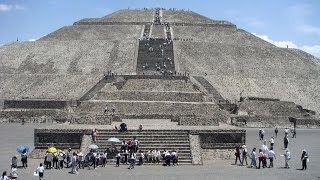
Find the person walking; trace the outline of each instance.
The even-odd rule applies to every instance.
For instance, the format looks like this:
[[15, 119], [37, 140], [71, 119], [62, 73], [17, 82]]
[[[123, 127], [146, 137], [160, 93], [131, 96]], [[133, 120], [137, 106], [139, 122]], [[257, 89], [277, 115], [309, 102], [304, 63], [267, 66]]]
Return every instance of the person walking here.
[[275, 158], [276, 160], [275, 151], [274, 153], [273, 148], [270, 148], [269, 152], [268, 153], [268, 157], [270, 161], [269, 167], [267, 168], [273, 168], [273, 162]]
[[277, 139], [278, 130], [277, 126], [275, 129], [275, 136]]
[[237, 165], [237, 161], [239, 158], [240, 165], [241, 163], [240, 154], [241, 156], [240, 148], [238, 145], [235, 150], [235, 154], [236, 158], [235, 161], [235, 165]]
[[22, 151], [21, 158], [23, 168], [28, 168], [27, 159], [27, 154], [26, 149]]
[[288, 162], [289, 162], [291, 158], [291, 154], [289, 150], [287, 148], [284, 155], [283, 155], [285, 159], [285, 168], [290, 168]]
[[274, 138], [272, 136], [269, 141], [270, 143], [270, 149], [274, 147]]
[[37, 175], [38, 173], [39, 179], [39, 180], [43, 180], [42, 179], [44, 176], [44, 168], [42, 163], [41, 162], [39, 166], [36, 170]]
[[121, 155], [119, 151], [116, 156], [116, 167], [119, 167], [120, 163], [120, 159]]
[[136, 155], [133, 151], [130, 155], [130, 165], [128, 169], [133, 169], [135, 165], [136, 157]]
[[12, 180], [17, 180], [18, 179], [17, 166], [14, 165], [11, 169], [10, 175]]
[[302, 165], [302, 169], [300, 170], [306, 170], [307, 168], [308, 155], [305, 149], [304, 149], [301, 157]]
[[248, 165], [247, 160], [247, 150], [246, 145], [243, 145], [242, 148], [242, 160], [241, 165], [245, 164], [244, 163], [245, 160], [246, 164], [247, 165]]
[[265, 131], [262, 127], [261, 132], [261, 139], [259, 140], [264, 140], [264, 137]]
[[284, 149], [287, 149], [288, 147], [289, 140], [287, 136], [285, 136], [284, 139]]
[[297, 129], [293, 128], [292, 133], [293, 134], [292, 138], [296, 138], [296, 130]]
[[252, 152], [251, 153], [251, 160], [250, 167], [252, 168], [254, 168], [252, 167], [257, 168], [256, 163], [256, 158], [257, 158], [256, 154], [255, 150], [256, 152], [256, 148], [253, 148]]

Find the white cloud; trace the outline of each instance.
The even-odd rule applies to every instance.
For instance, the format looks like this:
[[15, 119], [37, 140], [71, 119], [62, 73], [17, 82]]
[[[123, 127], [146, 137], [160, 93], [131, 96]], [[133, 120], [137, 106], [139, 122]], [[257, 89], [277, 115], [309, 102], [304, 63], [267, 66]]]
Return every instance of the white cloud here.
[[12, 9], [12, 5], [2, 4], [0, 4], [0, 12], [3, 11], [1, 12], [10, 11]]
[[314, 34], [318, 35], [319, 37], [320, 35], [320, 28], [310, 25], [302, 25], [301, 27], [300, 25], [300, 30], [305, 33]]
[[24, 6], [17, 4], [14, 5], [10, 4], [0, 4], [0, 12], [6, 12], [14, 10], [24, 10], [25, 8]]
[[318, 58], [320, 58], [320, 45], [315, 45], [311, 46], [307, 45], [299, 46], [294, 43], [295, 42], [289, 41], [276, 41], [271, 39], [266, 35], [259, 35], [255, 33], [251, 33], [254, 35], [264, 40], [277, 46], [277, 47], [286, 48], [288, 46], [290, 48], [294, 48], [302, 50]]
[[29, 39], [28, 41], [32, 42], [38, 40], [36, 39]]
[[305, 45], [305, 46], [300, 47], [300, 49], [309, 53], [313, 55], [318, 58], [320, 58], [320, 45], [308, 46]]
[[26, 8], [24, 6], [16, 4], [15, 6], [14, 6], [16, 10], [24, 10]]

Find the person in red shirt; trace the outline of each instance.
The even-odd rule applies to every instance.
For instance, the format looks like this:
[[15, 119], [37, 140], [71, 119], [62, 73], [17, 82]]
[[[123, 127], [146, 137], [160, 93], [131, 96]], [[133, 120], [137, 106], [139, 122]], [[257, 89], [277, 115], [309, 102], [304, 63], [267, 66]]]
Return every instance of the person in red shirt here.
[[241, 165], [241, 163], [240, 154], [241, 156], [240, 148], [238, 145], [235, 150], [235, 154], [236, 158], [235, 161], [235, 165], [237, 164], [237, 160], [238, 158]]

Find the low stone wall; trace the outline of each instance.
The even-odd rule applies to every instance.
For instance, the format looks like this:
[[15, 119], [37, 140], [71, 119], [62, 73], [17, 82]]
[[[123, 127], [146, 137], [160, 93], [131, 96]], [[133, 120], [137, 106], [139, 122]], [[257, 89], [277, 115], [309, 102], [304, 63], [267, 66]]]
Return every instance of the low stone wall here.
[[61, 110], [51, 109], [44, 109], [46, 110], [38, 109], [31, 109], [27, 110], [4, 110], [0, 111], [0, 122], [15, 122], [19, 123], [23, 121], [27, 123], [53, 123], [51, 122], [62, 123], [66, 121], [67, 121], [67, 112]]
[[103, 99], [108, 100], [126, 100], [147, 101], [168, 101], [189, 102], [202, 102], [204, 101], [203, 94], [199, 92], [186, 93], [184, 92], [154, 92], [134, 91], [113, 91], [109, 92], [103, 91], [99, 91], [93, 99], [97, 99], [99, 100]]
[[247, 112], [249, 115], [272, 116], [287, 116], [298, 117], [302, 117], [302, 113], [294, 102], [283, 101], [279, 101], [273, 100], [275, 101], [255, 100], [247, 100], [245, 101], [239, 105], [239, 111], [243, 112]]
[[320, 125], [320, 119], [318, 119], [310, 117], [308, 119], [308, 117], [306, 118], [288, 118], [292, 121], [291, 122], [296, 124], [296, 127], [305, 128], [318, 128]]
[[115, 109], [117, 115], [119, 113], [129, 115], [150, 115], [154, 114], [169, 115], [177, 116], [184, 115], [191, 115], [215, 117], [221, 122], [226, 122], [228, 119], [228, 114], [220, 109], [217, 105], [213, 103], [201, 102], [184, 103], [174, 102], [167, 102], [151, 101], [147, 102], [131, 101], [104, 101], [106, 102], [100, 101], [81, 101], [83, 102], [78, 102], [78, 106], [75, 110], [76, 113], [94, 113], [98, 114], [103, 112], [107, 103], [109, 109]]
[[180, 116], [179, 119], [179, 125], [192, 126], [219, 126], [219, 119], [213, 116], [214, 117], [206, 117], [198, 116], [194, 116], [190, 115], [192, 116]]
[[289, 117], [287, 116], [253, 116], [255, 115], [249, 116], [250, 115], [246, 116], [240, 116], [232, 117], [231, 120], [231, 124], [234, 125], [244, 127], [276, 127], [274, 126], [283, 127], [287, 127], [291, 125], [292, 124], [289, 120]]
[[229, 160], [234, 159], [234, 152], [235, 152], [234, 148], [229, 148], [231, 149], [201, 149], [202, 153], [202, 156], [203, 160], [217, 160], [215, 159]]
[[81, 113], [81, 114], [74, 116], [76, 117], [71, 118], [70, 123], [73, 124], [93, 124], [106, 125], [110, 125], [114, 119], [115, 119], [119, 118], [115, 116], [101, 114], [87, 113]]
[[46, 100], [4, 100], [4, 109], [10, 108], [29, 109], [63, 109], [66, 107], [67, 103], [66, 101], [62, 101]]

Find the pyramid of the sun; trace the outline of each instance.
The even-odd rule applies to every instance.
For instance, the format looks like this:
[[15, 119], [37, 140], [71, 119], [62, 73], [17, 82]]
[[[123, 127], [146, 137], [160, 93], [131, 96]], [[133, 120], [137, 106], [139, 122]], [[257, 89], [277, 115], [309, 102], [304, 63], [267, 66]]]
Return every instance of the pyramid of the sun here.
[[[34, 42], [15, 42], [0, 47], [0, 99], [33, 99], [76, 100], [82, 97], [110, 70], [118, 74], [127, 75], [139, 74], [139, 67], [137, 63], [139, 47], [139, 40], [143, 37], [146, 26], [150, 25], [150, 37], [166, 37], [165, 28], [154, 25], [155, 9], [147, 10], [121, 10], [101, 18], [91, 18], [78, 21], [72, 25], [63, 27], [49, 34]], [[296, 49], [279, 48], [245, 31], [226, 21], [216, 21], [190, 11], [172, 10], [159, 10], [160, 23], [169, 23], [173, 43], [174, 69], [177, 72], [187, 73], [191, 76], [203, 76], [219, 92], [224, 99], [238, 100], [242, 91], [242, 95], [266, 98], [278, 98], [284, 101], [291, 101], [308, 109], [320, 112], [320, 61], [311, 55]]]

